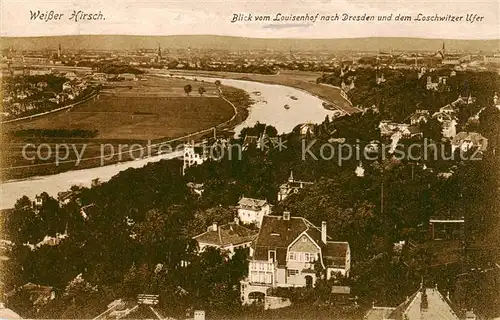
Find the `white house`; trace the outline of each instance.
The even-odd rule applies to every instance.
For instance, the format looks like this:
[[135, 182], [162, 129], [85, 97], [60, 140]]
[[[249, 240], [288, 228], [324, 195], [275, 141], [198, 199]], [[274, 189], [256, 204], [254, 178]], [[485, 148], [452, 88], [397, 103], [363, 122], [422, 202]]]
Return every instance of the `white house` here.
[[249, 198], [247, 197], [242, 197], [238, 203], [237, 214], [240, 222], [245, 224], [249, 224], [253, 223], [260, 227], [263, 217], [270, 214], [270, 205], [266, 200]]
[[66, 81], [68, 82], [63, 83], [62, 88], [63, 91], [71, 90], [73, 87], [70, 81]]
[[291, 217], [289, 212], [284, 212], [282, 216], [264, 216], [259, 233], [252, 246], [250, 251], [249, 274], [247, 278], [241, 281], [241, 300], [243, 304], [253, 303], [253, 296], [257, 293], [266, 295], [268, 288], [285, 287], [300, 287], [315, 286], [317, 271], [314, 266], [319, 263], [324, 271], [323, 277], [329, 279], [339, 274], [349, 277], [350, 267], [350, 248], [347, 242], [328, 241], [326, 222], [323, 222], [320, 229], [303, 217]]
[[418, 109], [410, 116], [410, 125], [414, 126], [419, 124], [422, 122], [427, 122], [430, 117], [429, 111], [428, 110], [424, 110]]
[[450, 139], [454, 138], [456, 135], [456, 129], [457, 121], [454, 119], [447, 121], [443, 121], [441, 122], [442, 126], [442, 131], [443, 137]]
[[202, 163], [208, 158], [204, 151], [204, 147], [195, 147], [193, 144], [187, 143], [184, 145], [183, 162], [183, 175], [185, 174], [185, 170], [190, 167], [193, 166], [198, 165]]

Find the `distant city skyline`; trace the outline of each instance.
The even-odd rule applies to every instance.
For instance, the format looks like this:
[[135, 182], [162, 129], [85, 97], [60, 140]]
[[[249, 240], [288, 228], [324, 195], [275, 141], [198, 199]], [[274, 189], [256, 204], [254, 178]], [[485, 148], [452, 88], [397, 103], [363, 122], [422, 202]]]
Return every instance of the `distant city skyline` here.
[[[204, 34], [262, 38], [319, 38], [403, 37], [462, 39], [500, 39], [498, 2], [494, 0], [470, 1], [459, 2], [452, 5], [447, 1], [404, 1], [390, 0], [382, 2], [314, 0], [296, 2], [272, 1], [247, 3], [237, 0], [222, 3], [217, 1], [200, 3], [190, 0], [180, 2], [169, 0], [158, 1], [148, 0], [137, 2], [126, 1], [120, 3], [107, 0], [85, 0], [75, 7], [75, 2], [62, 3], [54, 0], [46, 1], [28, 0], [24, 1], [4, 0], [1, 9], [1, 36], [32, 36], [98, 34], [164, 35]], [[415, 17], [420, 13], [424, 15], [461, 15], [474, 14], [485, 17], [480, 21], [472, 23], [464, 22], [427, 22], [365, 21], [306, 22], [292, 23], [284, 21], [278, 22], [231, 22], [234, 14], [273, 15], [280, 13], [285, 16], [292, 15], [329, 15], [345, 13], [352, 15], [375, 15], [400, 14]], [[63, 18], [58, 21], [31, 20], [30, 11], [52, 11], [64, 14]], [[77, 22], [69, 19], [74, 10], [86, 13], [101, 13], [105, 19], [93, 21], [81, 20]]]
[[301, 51], [331, 52], [350, 51], [403, 51], [436, 52], [441, 49], [444, 43], [448, 52], [473, 52], [477, 51], [494, 52], [500, 50], [500, 42], [496, 40], [467, 40], [445, 39], [405, 38], [357, 38], [335, 39], [278, 39], [250, 38], [226, 36], [200, 35], [168, 36], [101, 35], [82, 35], [78, 36], [16, 37], [2, 37], [3, 49], [11, 48], [18, 50], [58, 50], [60, 44], [63, 50], [129, 50], [150, 49], [157, 52], [159, 45], [163, 50], [176, 49], [208, 49], [230, 51], [237, 51], [268, 50], [280, 52]]

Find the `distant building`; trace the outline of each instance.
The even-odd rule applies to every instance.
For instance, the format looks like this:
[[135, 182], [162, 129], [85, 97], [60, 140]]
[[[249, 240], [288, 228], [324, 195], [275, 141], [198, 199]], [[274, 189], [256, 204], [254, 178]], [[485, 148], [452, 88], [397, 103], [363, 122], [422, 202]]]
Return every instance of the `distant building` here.
[[474, 148], [476, 148], [483, 152], [487, 150], [488, 140], [480, 134], [475, 132], [460, 132], [453, 138], [451, 142], [452, 152], [458, 149], [462, 151], [462, 152], [466, 152]]
[[43, 240], [39, 242], [34, 246], [37, 248], [39, 248], [46, 245], [49, 246], [54, 246], [58, 245], [61, 241], [67, 238], [68, 236], [66, 233], [62, 234], [57, 233], [55, 237], [49, 236], [45, 236]]
[[364, 169], [362, 164], [361, 161], [360, 162], [356, 168], [355, 171], [356, 176], [359, 177], [364, 177], [365, 173], [365, 169]]
[[118, 77], [128, 81], [135, 80], [136, 80], [136, 75], [131, 73], [122, 73], [124, 74], [120, 74]]
[[431, 76], [427, 76], [427, 80], [426, 87], [427, 90], [432, 90], [437, 91], [439, 83], [437, 82], [433, 82]]
[[283, 200], [287, 197], [292, 194], [298, 193], [300, 189], [301, 189], [308, 185], [312, 185], [313, 183], [314, 182], [301, 181], [295, 180], [293, 176], [293, 172], [290, 172], [290, 177], [289, 177], [287, 182], [283, 183], [280, 187], [278, 194], [278, 201], [282, 201]]
[[455, 137], [456, 135], [456, 129], [457, 121], [454, 119], [451, 120], [441, 121], [442, 127], [442, 133], [444, 138], [451, 139]]
[[314, 135], [314, 124], [310, 123], [307, 123], [299, 125], [298, 130], [299, 134], [303, 136], [312, 135], [310, 136]]
[[451, 302], [440, 293], [437, 288], [421, 288], [404, 302], [395, 308], [391, 307], [377, 307], [373, 306], [367, 313], [364, 318], [366, 320], [436, 320], [459, 320], [459, 318], [451, 306]]
[[410, 117], [410, 123], [412, 126], [420, 124], [422, 122], [426, 122], [428, 121], [430, 117], [429, 110], [425, 110], [417, 109]]
[[235, 219], [235, 221], [224, 225], [219, 226], [215, 223], [208, 227], [207, 231], [192, 238], [197, 241], [200, 251], [203, 251], [207, 247], [212, 247], [227, 251], [233, 254], [237, 248], [249, 248], [257, 235], [257, 231], [251, 230], [239, 224], [238, 219]]
[[484, 56], [483, 58], [483, 62], [486, 63], [496, 64], [500, 64], [500, 55], [495, 55], [491, 56]]
[[311, 287], [315, 285], [317, 274], [314, 264], [319, 263], [324, 270], [323, 278], [329, 279], [339, 274], [349, 277], [350, 267], [350, 248], [347, 242], [328, 241], [326, 222], [323, 222], [320, 229], [303, 217], [291, 217], [289, 212], [284, 212], [282, 216], [265, 216], [262, 221], [261, 229], [251, 248], [248, 277], [241, 282], [241, 299], [243, 304], [253, 303], [253, 297], [257, 293], [267, 295], [268, 289], [280, 287]]
[[8, 292], [4, 294], [5, 301], [9, 304], [14, 301], [18, 299], [26, 299], [22, 304], [31, 304], [35, 308], [39, 308], [48, 303], [56, 298], [56, 290], [52, 287], [34, 284], [34, 283], [29, 282]]
[[69, 190], [67, 191], [59, 192], [57, 196], [58, 201], [60, 205], [61, 206], [65, 205], [71, 202], [72, 200], [77, 199], [77, 198], [80, 193], [79, 191], [75, 191]]
[[183, 167], [182, 172], [184, 176], [186, 169], [192, 166], [198, 165], [202, 163], [208, 158], [206, 154], [204, 154], [204, 148], [202, 147], [195, 147], [194, 144], [188, 143], [187, 142], [184, 146], [183, 161]]
[[494, 105], [496, 108], [500, 110], [500, 100], [498, 95], [495, 91], [495, 94], [493, 98]]
[[64, 73], [64, 77], [70, 80], [74, 80], [78, 78], [78, 76], [73, 72], [69, 72], [65, 74]]
[[432, 240], [452, 240], [463, 239], [464, 225], [465, 221], [463, 217], [458, 217], [454, 218], [450, 217], [432, 217], [429, 221], [429, 238]]
[[186, 184], [189, 189], [190, 187], [191, 192], [196, 195], [200, 196], [203, 194], [204, 190], [204, 184], [195, 183], [191, 182], [189, 182]]
[[260, 227], [263, 217], [270, 214], [270, 205], [266, 200], [250, 198], [246, 197], [242, 197], [238, 203], [237, 215], [240, 222], [246, 224], [251, 224], [253, 223]]
[[376, 84], [379, 85], [382, 83], [386, 82], [386, 78], [385, 80], [383, 72], [380, 76], [379, 76], [378, 72], [376, 75]]
[[442, 62], [443, 65], [451, 65], [455, 66], [460, 65], [460, 61], [457, 59], [443, 59]]
[[48, 69], [30, 69], [29, 71], [29, 75], [32, 76], [43, 75], [47, 75], [52, 73], [52, 71]]
[[83, 219], [86, 220], [90, 219], [93, 216], [97, 215], [98, 208], [97, 205], [93, 204], [86, 205], [80, 208], [80, 214]]
[[63, 91], [67, 91], [72, 89], [73, 87], [73, 86], [70, 81], [66, 81], [68, 82], [63, 83], [62, 88]]

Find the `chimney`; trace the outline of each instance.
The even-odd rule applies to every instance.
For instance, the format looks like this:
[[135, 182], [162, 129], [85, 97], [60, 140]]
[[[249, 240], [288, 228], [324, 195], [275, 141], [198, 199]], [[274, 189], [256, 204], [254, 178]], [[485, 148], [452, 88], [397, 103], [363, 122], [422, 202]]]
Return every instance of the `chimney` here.
[[321, 239], [324, 244], [326, 244], [327, 240], [327, 225], [326, 221], [322, 221], [321, 232]]
[[283, 220], [290, 220], [290, 212], [288, 211], [284, 211], [283, 214]]

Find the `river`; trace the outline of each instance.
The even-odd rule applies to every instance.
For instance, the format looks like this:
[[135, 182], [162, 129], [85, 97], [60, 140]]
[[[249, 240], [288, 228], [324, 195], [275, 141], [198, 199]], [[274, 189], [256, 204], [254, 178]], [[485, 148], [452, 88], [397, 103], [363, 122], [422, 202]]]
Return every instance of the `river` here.
[[[222, 84], [244, 90], [249, 94], [251, 99], [255, 101], [249, 110], [249, 114], [246, 120], [235, 127], [235, 132], [239, 133], [242, 128], [252, 126], [257, 122], [264, 123], [274, 126], [279, 133], [286, 133], [291, 131], [297, 125], [303, 123], [322, 123], [327, 115], [331, 116], [335, 112], [325, 109], [322, 104], [325, 101], [305, 91], [287, 86], [274, 84], [242, 80], [194, 76], [173, 76], [188, 79], [196, 79], [200, 81], [214, 82], [216, 80], [220, 80]], [[284, 107], [288, 104], [288, 109]], [[170, 75], [162, 75], [168, 77]]]
[[[245, 90], [255, 102], [249, 110], [249, 114], [246, 120], [235, 128], [236, 134], [244, 127], [253, 126], [256, 122], [265, 123], [273, 126], [281, 133], [289, 132], [298, 124], [310, 122], [319, 123], [323, 121], [326, 115], [330, 115], [334, 113], [323, 108], [322, 100], [304, 91], [286, 86], [249, 81], [220, 78], [221, 84]], [[33, 198], [44, 191], [55, 198], [58, 192], [68, 190], [72, 185], [90, 186], [92, 181], [97, 178], [104, 183], [121, 171], [131, 168], [137, 168], [142, 167], [148, 163], [177, 157], [182, 154], [177, 153], [150, 157], [150, 158], [93, 168], [70, 171], [53, 175], [33, 177], [28, 179], [7, 181], [0, 184], [0, 209], [12, 208], [17, 200], [24, 195]], [[218, 78], [211, 78], [195, 77], [199, 80], [214, 82]], [[288, 110], [284, 106], [288, 104]]]

